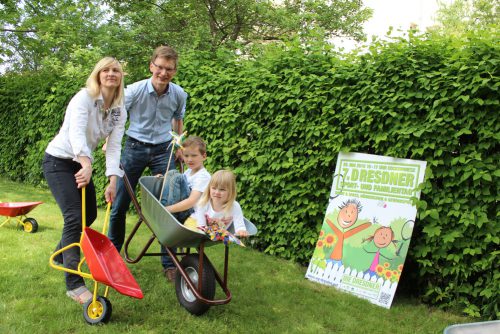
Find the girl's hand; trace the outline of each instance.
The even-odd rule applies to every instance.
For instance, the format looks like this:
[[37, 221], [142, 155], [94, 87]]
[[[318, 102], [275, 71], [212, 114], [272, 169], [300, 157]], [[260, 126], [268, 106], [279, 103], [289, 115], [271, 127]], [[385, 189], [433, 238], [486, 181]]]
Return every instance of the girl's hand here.
[[237, 236], [242, 237], [247, 237], [249, 236], [248, 231], [244, 230], [240, 230], [242, 231], [238, 231], [236, 234]]
[[233, 217], [231, 216], [229, 217], [224, 217], [220, 218], [220, 220], [224, 225], [226, 227], [233, 221]]
[[88, 166], [83, 167], [75, 174], [75, 178], [77, 185], [79, 189], [84, 187], [89, 184], [92, 174], [92, 166], [90, 165], [86, 165]]

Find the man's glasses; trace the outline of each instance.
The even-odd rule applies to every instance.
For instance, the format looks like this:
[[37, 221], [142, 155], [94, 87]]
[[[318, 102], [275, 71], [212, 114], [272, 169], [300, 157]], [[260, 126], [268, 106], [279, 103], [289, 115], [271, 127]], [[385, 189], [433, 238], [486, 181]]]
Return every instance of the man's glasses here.
[[169, 68], [158, 65], [153, 62], [151, 62], [157, 69], [160, 73], [161, 72], [165, 71], [166, 73], [170, 73], [170, 74], [175, 72], [176, 70], [176, 68]]

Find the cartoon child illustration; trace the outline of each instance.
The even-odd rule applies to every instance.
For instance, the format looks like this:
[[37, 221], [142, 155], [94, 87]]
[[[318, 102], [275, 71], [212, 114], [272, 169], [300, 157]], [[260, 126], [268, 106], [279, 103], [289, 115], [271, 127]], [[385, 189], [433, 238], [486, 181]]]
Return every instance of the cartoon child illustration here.
[[359, 212], [362, 210], [362, 205], [357, 199], [349, 199], [339, 207], [340, 211], [337, 218], [337, 221], [341, 229], [335, 226], [331, 220], [326, 219], [327, 224], [330, 226], [334, 233], [339, 238], [327, 262], [333, 263], [333, 265], [338, 264], [339, 267], [342, 266], [342, 261], [344, 240], [369, 227], [372, 223], [365, 223], [351, 229], [350, 229], [357, 221]]
[[380, 260], [380, 256], [381, 256], [388, 260], [392, 260], [380, 253], [382, 249], [388, 247], [392, 242], [395, 247], [398, 241], [394, 239], [394, 231], [389, 227], [382, 226], [376, 230], [372, 236], [368, 238], [363, 240], [363, 242], [368, 241], [373, 241], [375, 246], [377, 247], [377, 252], [371, 252], [363, 248], [367, 253], [376, 253], [369, 268], [364, 273], [368, 273], [371, 277], [376, 275], [376, 269], [378, 265]]

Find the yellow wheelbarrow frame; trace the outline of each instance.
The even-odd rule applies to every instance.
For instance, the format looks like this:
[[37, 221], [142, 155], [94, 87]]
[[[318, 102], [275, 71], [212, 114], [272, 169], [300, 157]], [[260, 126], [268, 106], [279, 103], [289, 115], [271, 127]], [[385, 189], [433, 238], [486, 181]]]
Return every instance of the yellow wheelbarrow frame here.
[[[93, 298], [83, 305], [83, 311], [84, 319], [90, 324], [105, 323], [109, 321], [112, 310], [111, 304], [108, 299], [109, 289], [110, 285], [122, 294], [140, 299], [144, 296], [137, 283], [129, 271], [115, 247], [105, 235], [109, 220], [111, 207], [111, 203], [108, 203], [102, 230], [102, 234], [86, 226], [86, 217], [85, 188], [82, 188], [82, 231], [79, 243], [70, 244], [58, 250], [51, 255], [49, 259], [49, 265], [54, 269], [77, 275], [94, 281]], [[84, 255], [81, 259], [76, 270], [63, 267], [54, 261], [55, 257], [73, 247], [78, 247]], [[99, 282], [105, 285], [104, 295], [98, 296]], [[111, 261], [116, 261], [113, 266], [113, 270], [109, 270], [107, 263]], [[90, 272], [84, 272], [82, 266], [86, 262]], [[108, 262], [104, 261], [109, 258]]]
[[0, 216], [4, 216], [8, 217], [0, 224], [0, 228], [9, 223], [16, 223], [17, 227], [21, 226], [24, 231], [30, 233], [35, 233], [38, 229], [38, 225], [37, 221], [33, 218], [26, 216], [30, 211], [44, 202], [38, 201], [36, 202], [0, 202]]

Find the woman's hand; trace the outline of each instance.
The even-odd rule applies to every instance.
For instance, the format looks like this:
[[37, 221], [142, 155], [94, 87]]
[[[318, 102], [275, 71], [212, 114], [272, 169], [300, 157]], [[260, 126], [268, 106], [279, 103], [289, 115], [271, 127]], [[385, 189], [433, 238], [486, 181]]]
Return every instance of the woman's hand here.
[[75, 178], [77, 185], [79, 189], [84, 187], [89, 184], [92, 174], [92, 167], [93, 166], [90, 165], [83, 167], [75, 174]]
[[110, 181], [109, 185], [106, 187], [105, 194], [105, 199], [107, 203], [114, 202], [114, 201], [116, 197], [116, 189], [117, 177], [116, 175], [112, 175], [109, 179]]
[[82, 168], [75, 174], [75, 178], [77, 185], [78, 189], [82, 188], [89, 184], [90, 181], [92, 176], [92, 166], [90, 158], [85, 156], [79, 156], [77, 161], [81, 164]]

